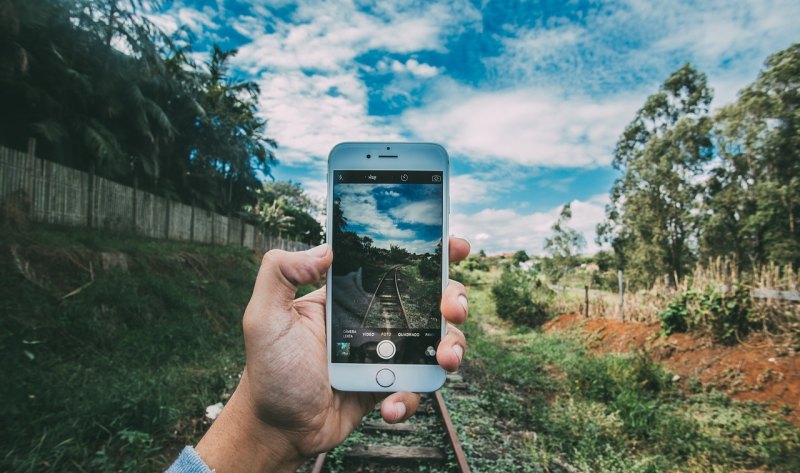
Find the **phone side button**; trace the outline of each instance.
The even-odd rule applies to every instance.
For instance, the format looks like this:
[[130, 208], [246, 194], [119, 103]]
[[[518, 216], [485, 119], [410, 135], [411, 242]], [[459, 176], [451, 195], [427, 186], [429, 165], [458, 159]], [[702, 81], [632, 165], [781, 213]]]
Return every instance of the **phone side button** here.
[[385, 388], [393, 385], [396, 379], [395, 374], [392, 370], [388, 369], [382, 369], [377, 372], [376, 377], [376, 381], [380, 386]]

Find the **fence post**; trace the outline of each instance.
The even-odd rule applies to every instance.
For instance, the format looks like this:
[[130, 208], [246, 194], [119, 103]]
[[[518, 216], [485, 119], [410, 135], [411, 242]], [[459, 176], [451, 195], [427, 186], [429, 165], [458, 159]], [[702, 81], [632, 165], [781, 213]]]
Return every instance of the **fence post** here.
[[193, 204], [190, 208], [190, 241], [194, 241], [194, 237], [195, 217], [195, 209]]
[[584, 285], [585, 293], [585, 297], [584, 314], [587, 319], [589, 316], [589, 289], [588, 285]]
[[618, 269], [618, 275], [619, 293], [620, 299], [619, 306], [619, 310], [621, 321], [623, 322], [625, 321], [624, 312], [624, 286], [623, 271]]
[[166, 203], [165, 220], [164, 229], [165, 227], [165, 234], [164, 238], [168, 240], [169, 239], [170, 231], [170, 217], [171, 211], [170, 200], [168, 199], [164, 199]]
[[138, 180], [136, 176], [134, 176], [134, 185], [132, 195], [132, 233], [135, 234], [137, 233], [137, 198]]

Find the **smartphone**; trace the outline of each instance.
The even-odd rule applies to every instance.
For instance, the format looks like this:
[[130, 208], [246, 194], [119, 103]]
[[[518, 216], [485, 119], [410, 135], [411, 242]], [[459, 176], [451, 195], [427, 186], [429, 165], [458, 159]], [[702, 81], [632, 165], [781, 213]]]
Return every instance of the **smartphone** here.
[[332, 388], [345, 391], [390, 392], [401, 391], [428, 392], [437, 390], [444, 383], [445, 373], [436, 360], [436, 350], [447, 329], [440, 311], [440, 302], [447, 280], [448, 263], [449, 157], [443, 146], [426, 143], [341, 143], [331, 150], [328, 161], [327, 240], [333, 251], [333, 262], [327, 274], [327, 342], [329, 377]]

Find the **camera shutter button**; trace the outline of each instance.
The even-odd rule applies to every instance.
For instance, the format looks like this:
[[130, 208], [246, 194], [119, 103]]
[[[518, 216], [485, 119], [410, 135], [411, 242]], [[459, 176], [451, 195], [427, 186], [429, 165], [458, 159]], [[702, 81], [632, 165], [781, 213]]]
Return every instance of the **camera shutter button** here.
[[396, 351], [395, 345], [392, 341], [388, 340], [384, 340], [379, 342], [376, 348], [377, 353], [381, 358], [385, 359], [389, 359], [393, 357]]

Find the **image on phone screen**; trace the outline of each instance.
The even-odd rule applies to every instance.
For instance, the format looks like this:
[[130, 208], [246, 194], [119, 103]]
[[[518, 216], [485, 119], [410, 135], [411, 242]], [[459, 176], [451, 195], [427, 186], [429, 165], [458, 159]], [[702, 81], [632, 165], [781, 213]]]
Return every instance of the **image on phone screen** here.
[[440, 303], [442, 287], [443, 173], [439, 171], [360, 171], [333, 170], [332, 243], [334, 258], [332, 269], [331, 358], [336, 363], [433, 364], [441, 329]]

